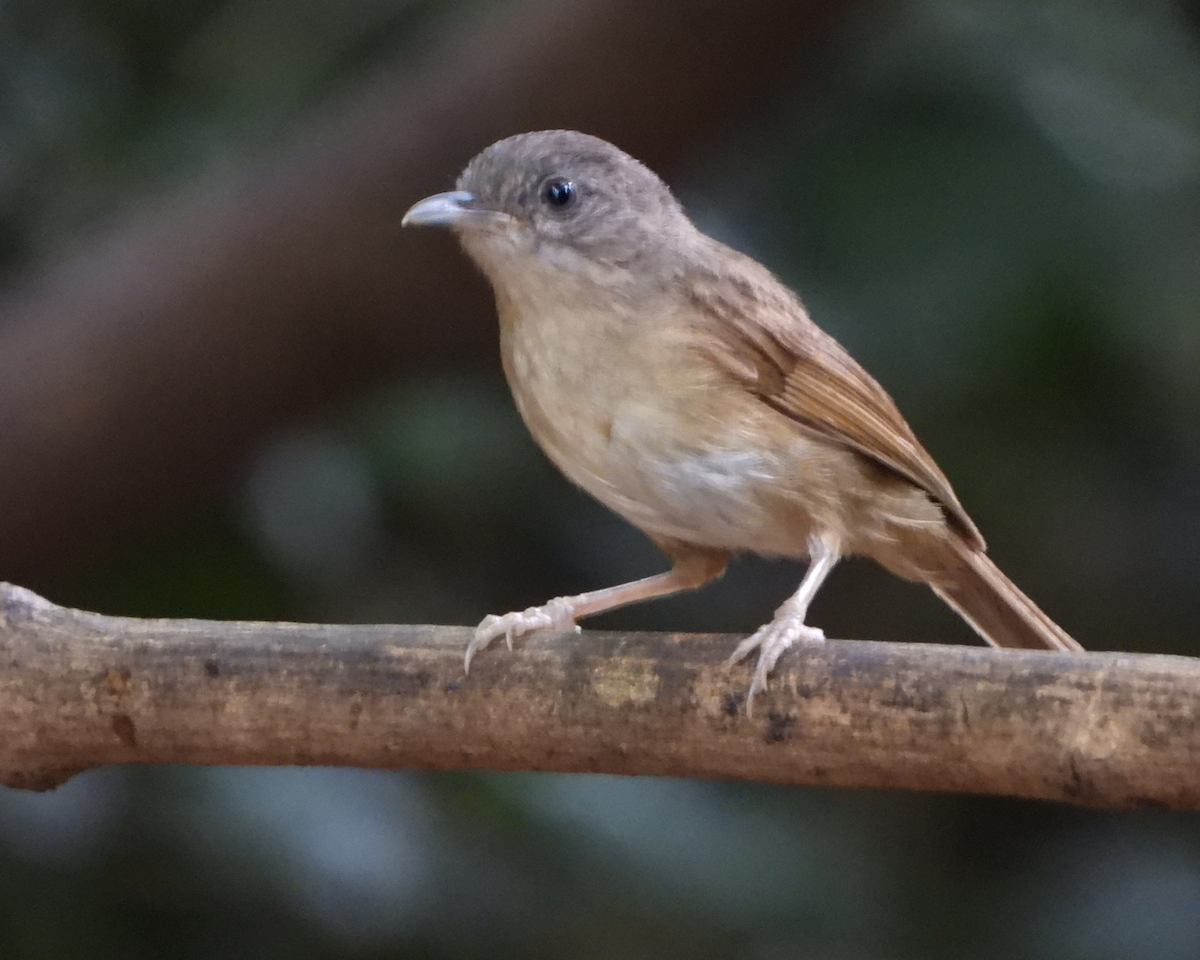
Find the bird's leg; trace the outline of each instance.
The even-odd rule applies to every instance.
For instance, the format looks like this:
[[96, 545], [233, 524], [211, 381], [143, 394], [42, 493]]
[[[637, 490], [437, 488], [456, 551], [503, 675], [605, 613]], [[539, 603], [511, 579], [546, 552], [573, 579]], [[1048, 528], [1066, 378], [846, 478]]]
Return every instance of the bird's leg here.
[[721, 575], [726, 567], [727, 555], [722, 552], [699, 550], [678, 551], [671, 570], [635, 581], [573, 596], [555, 598], [540, 606], [499, 616], [489, 614], [478, 626], [465, 654], [464, 666], [467, 671], [475, 654], [503, 635], [510, 651], [514, 637], [541, 630], [553, 630], [556, 634], [579, 630], [575, 620], [632, 603], [663, 596], [700, 586]]
[[760, 690], [766, 689], [768, 677], [781, 655], [798, 640], [807, 643], [823, 643], [825, 639], [823, 631], [805, 624], [808, 609], [821, 585], [838, 561], [839, 555], [837, 547], [817, 535], [809, 537], [810, 564], [797, 591], [779, 607], [773, 620], [763, 626], [739, 645], [726, 663], [730, 667], [743, 659], [755, 649], [759, 649], [759, 655], [747, 696], [747, 715], [751, 713], [753, 699]]

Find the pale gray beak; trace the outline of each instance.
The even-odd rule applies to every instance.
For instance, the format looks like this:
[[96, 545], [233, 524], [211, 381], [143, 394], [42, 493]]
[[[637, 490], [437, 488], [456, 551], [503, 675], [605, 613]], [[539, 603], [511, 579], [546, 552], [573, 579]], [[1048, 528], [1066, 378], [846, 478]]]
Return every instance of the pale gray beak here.
[[466, 191], [452, 191], [431, 196], [418, 202], [409, 209], [402, 219], [401, 225], [462, 226], [491, 222], [502, 216], [499, 212], [478, 206], [474, 195]]

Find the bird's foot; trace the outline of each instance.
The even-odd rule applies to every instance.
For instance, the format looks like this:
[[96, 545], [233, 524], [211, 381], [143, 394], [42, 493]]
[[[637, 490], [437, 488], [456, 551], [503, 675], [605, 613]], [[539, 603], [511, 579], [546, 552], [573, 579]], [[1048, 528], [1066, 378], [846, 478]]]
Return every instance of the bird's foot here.
[[751, 716], [754, 697], [768, 686], [768, 677], [782, 654], [794, 644], [799, 643], [812, 645], [825, 643], [825, 636], [822, 630], [805, 624], [803, 616], [792, 613], [782, 613], [740, 643], [726, 663], [726, 667], [730, 668], [757, 649], [759, 654], [746, 699], [747, 716]]
[[467, 648], [464, 661], [464, 668], [467, 673], [474, 655], [500, 636], [504, 636], [508, 649], [512, 650], [514, 637], [538, 631], [548, 630], [557, 633], [580, 632], [574, 618], [574, 608], [568, 598], [560, 597], [549, 601], [544, 605], [502, 615], [490, 615], [484, 618], [477, 627], [473, 638]]

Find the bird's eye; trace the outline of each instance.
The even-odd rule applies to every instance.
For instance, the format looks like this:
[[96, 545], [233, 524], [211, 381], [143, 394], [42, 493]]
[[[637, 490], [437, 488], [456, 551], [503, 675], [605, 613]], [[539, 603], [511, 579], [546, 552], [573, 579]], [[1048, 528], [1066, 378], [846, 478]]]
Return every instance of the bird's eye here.
[[561, 211], [570, 207], [578, 200], [578, 190], [574, 182], [565, 178], [554, 178], [547, 181], [541, 188], [541, 198], [547, 205], [556, 210]]

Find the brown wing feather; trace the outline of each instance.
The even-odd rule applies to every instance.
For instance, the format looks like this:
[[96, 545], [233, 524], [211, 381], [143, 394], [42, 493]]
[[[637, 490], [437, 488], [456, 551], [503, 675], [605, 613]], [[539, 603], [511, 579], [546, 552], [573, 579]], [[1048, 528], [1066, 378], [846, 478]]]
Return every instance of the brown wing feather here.
[[725, 265], [719, 274], [699, 267], [688, 276], [692, 305], [712, 322], [713, 359], [771, 407], [787, 416], [810, 434], [848, 446], [909, 479], [940, 503], [970, 545], [983, 550], [983, 538], [959, 502], [945, 476], [919, 442], [887, 393], [835, 340], [815, 325], [794, 295], [760, 264], [731, 250], [722, 249], [723, 257], [703, 259]]

